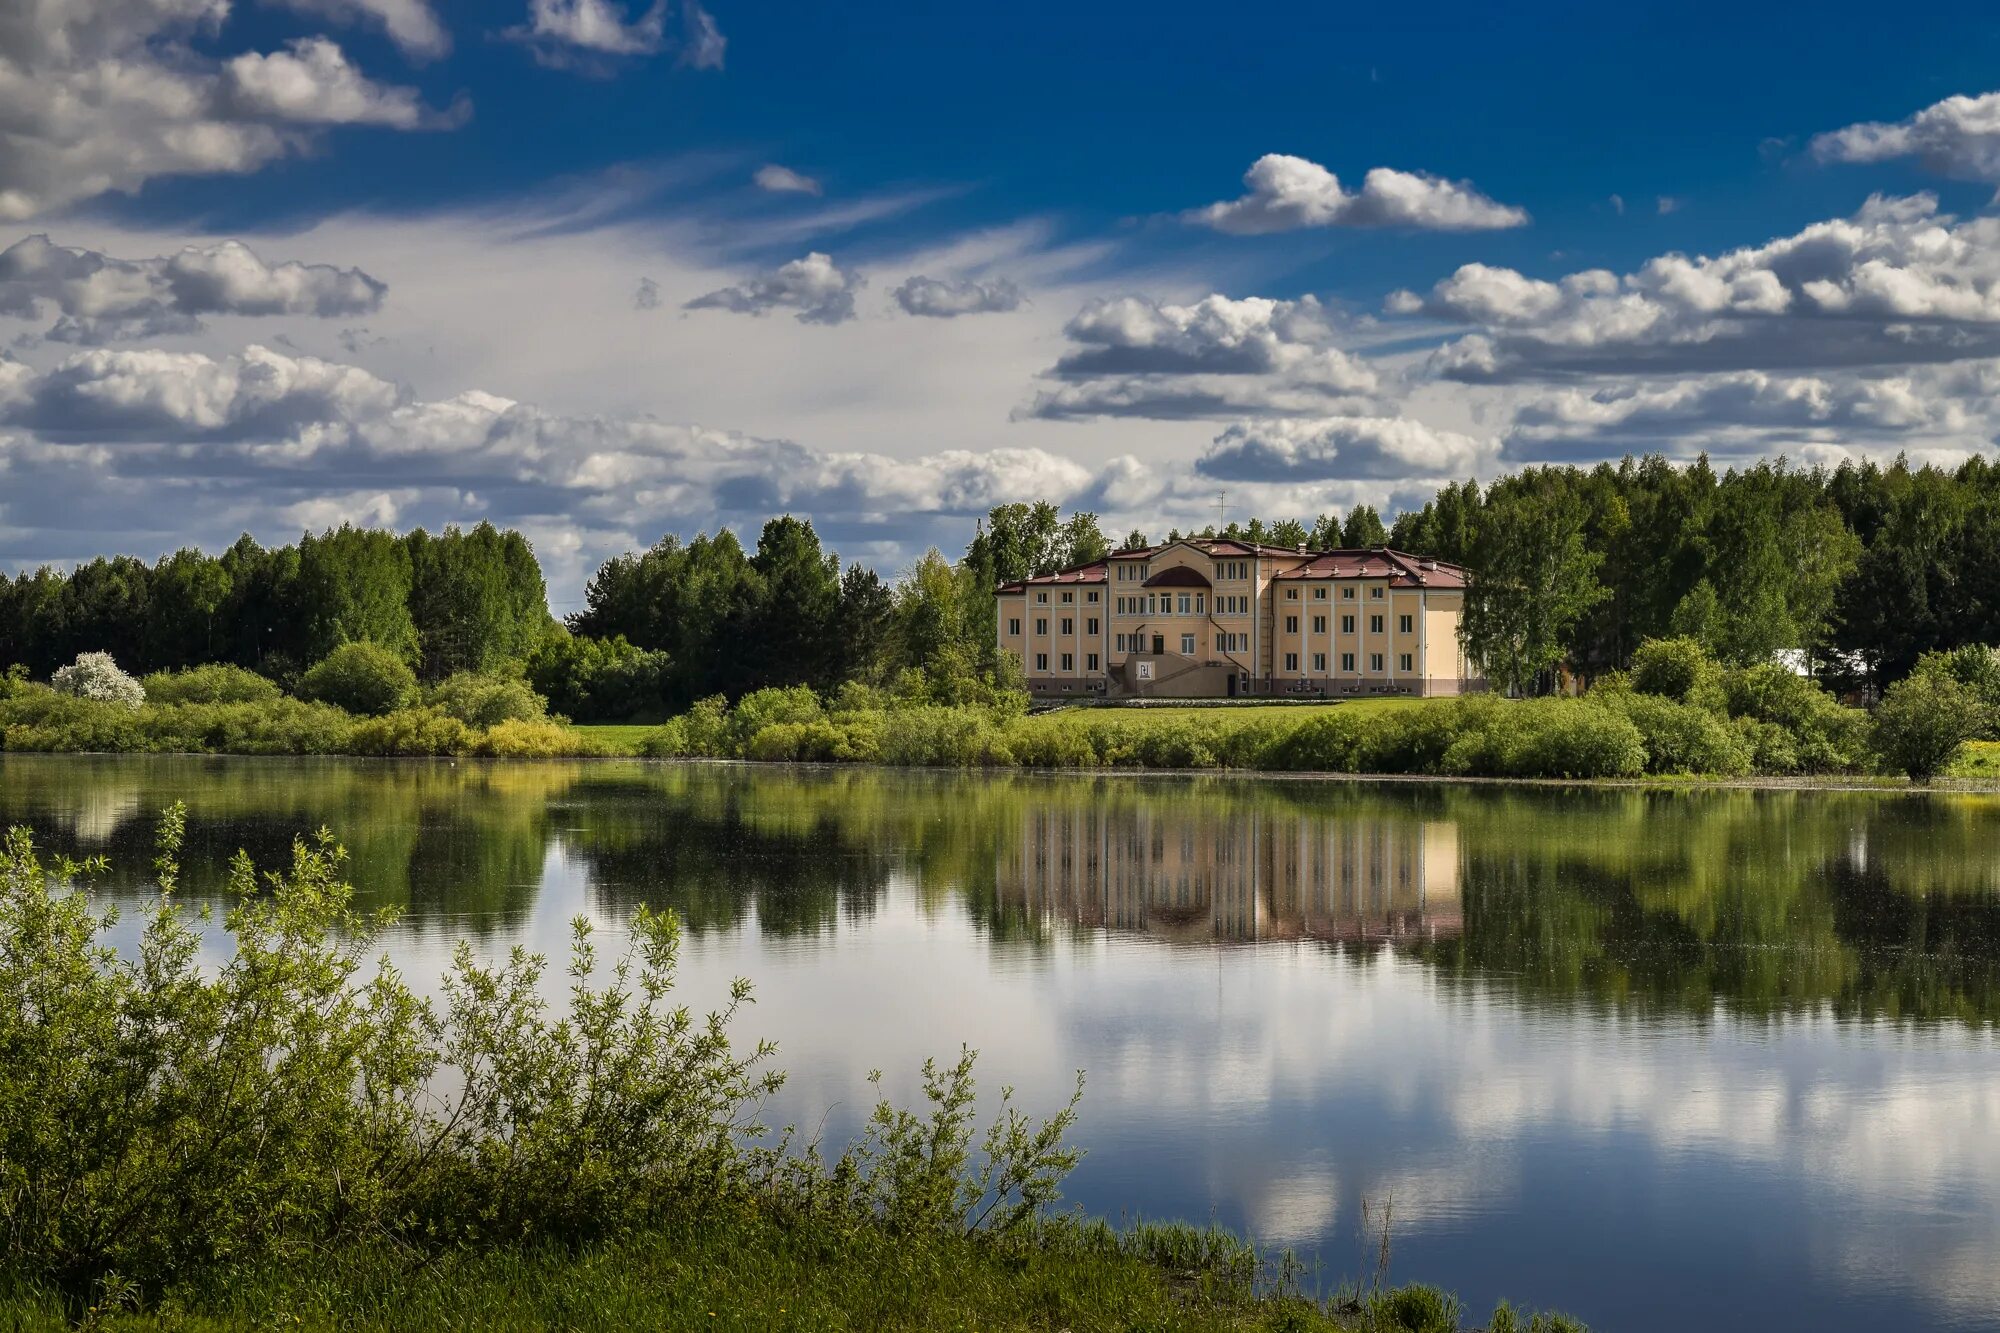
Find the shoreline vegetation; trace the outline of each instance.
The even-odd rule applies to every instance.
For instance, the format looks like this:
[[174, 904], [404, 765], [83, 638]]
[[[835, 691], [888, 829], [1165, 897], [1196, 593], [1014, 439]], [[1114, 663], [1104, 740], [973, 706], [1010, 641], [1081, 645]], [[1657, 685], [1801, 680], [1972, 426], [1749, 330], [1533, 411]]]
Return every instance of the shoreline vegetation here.
[[1812, 681], [1776, 665], [1723, 667], [1687, 638], [1641, 644], [1630, 671], [1610, 674], [1580, 696], [1356, 700], [1321, 704], [1077, 706], [1030, 713], [1021, 694], [997, 690], [982, 699], [942, 704], [921, 671], [906, 671], [892, 689], [850, 683], [827, 695], [803, 686], [763, 688], [734, 701], [715, 695], [659, 725], [572, 726], [522, 677], [464, 672], [425, 686], [395, 656], [369, 643], [344, 644], [303, 675], [291, 693], [243, 668], [215, 665], [133, 679], [104, 654], [85, 654], [43, 686], [14, 676], [0, 682], [0, 749], [44, 753], [122, 752], [508, 758], [629, 757], [1067, 770], [1232, 771], [1360, 776], [1589, 781], [1839, 781], [2000, 778], [2000, 659], [1983, 647], [1930, 655], [1871, 712], [1841, 704]]
[[[122, 951], [108, 943], [117, 916], [87, 890], [104, 863], [46, 858], [18, 828], [0, 846], [0, 986], [33, 1002], [0, 1010], [0, 1054], [11, 1074], [0, 1108], [0, 1320], [15, 1329], [441, 1328], [536, 1324], [572, 1327], [1343, 1330], [1353, 1333], [1455, 1333], [1461, 1304], [1433, 1286], [1388, 1284], [1386, 1232], [1373, 1278], [1320, 1294], [1301, 1265], [1215, 1228], [1149, 1224], [1120, 1229], [1058, 1209], [1061, 1182], [1081, 1156], [1067, 1141], [1084, 1089], [1046, 1119], [1023, 1112], [1005, 1090], [982, 1123], [971, 1052], [925, 1067], [917, 1110], [879, 1100], [858, 1139], [836, 1154], [758, 1117], [783, 1080], [771, 1045], [734, 1039], [752, 990], [739, 980], [718, 1011], [700, 1016], [677, 999], [678, 919], [638, 908], [623, 956], [603, 960], [587, 922], [574, 922], [565, 1001], [550, 1005], [544, 959], [520, 951], [488, 964], [461, 942], [435, 1000], [368, 955], [390, 914], [360, 915], [331, 835], [295, 842], [288, 867], [262, 874], [240, 853], [231, 868], [225, 958], [204, 960], [199, 919], [176, 899], [185, 810], [172, 806], [159, 823], [155, 894], [133, 908], [138, 930]], [[1484, 1324], [1493, 1333], [1582, 1333], [1564, 1315], [1519, 1315], [1503, 1303]]]

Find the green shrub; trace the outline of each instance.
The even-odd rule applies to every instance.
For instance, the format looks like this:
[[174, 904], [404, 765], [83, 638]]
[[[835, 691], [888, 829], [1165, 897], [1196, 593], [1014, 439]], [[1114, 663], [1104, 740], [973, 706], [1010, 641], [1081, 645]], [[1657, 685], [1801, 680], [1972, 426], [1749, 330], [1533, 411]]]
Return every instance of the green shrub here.
[[1978, 729], [1981, 707], [1975, 695], [1959, 682], [1941, 671], [1911, 675], [1891, 688], [1876, 709], [1873, 728], [1874, 745], [1885, 769], [1907, 774], [1913, 782], [1927, 781], [1950, 767], [1965, 742]]
[[543, 721], [547, 716], [547, 702], [522, 679], [469, 673], [457, 673], [424, 691], [423, 704], [448, 714], [471, 727], [486, 728], [506, 721], [527, 722]]
[[880, 734], [880, 760], [893, 765], [961, 767], [979, 765], [1007, 765], [1013, 758], [988, 712], [982, 708], [919, 705], [899, 707], [885, 715]]
[[1610, 778], [1635, 776], [1643, 772], [1647, 757], [1643, 739], [1629, 718], [1589, 699], [1545, 698], [1503, 704], [1473, 718], [1444, 755], [1440, 771], [1453, 774], [1534, 778]]
[[670, 657], [665, 652], [642, 650], [620, 636], [603, 640], [555, 631], [538, 644], [525, 663], [526, 676], [533, 689], [546, 698], [550, 710], [579, 722], [619, 722], [642, 717], [657, 717], [664, 709], [672, 685]]
[[1296, 726], [1275, 735], [1267, 743], [1260, 761], [1264, 767], [1287, 771], [1353, 772], [1358, 770], [1364, 739], [1370, 729], [1362, 714], [1339, 708], [1310, 717]]
[[1986, 645], [1966, 644], [1953, 649], [1925, 653], [1918, 659], [1912, 674], [1949, 678], [1965, 688], [1979, 705], [1975, 734], [1967, 739], [2000, 739], [2000, 651]]
[[583, 734], [547, 718], [506, 718], [492, 725], [474, 739], [472, 752], [482, 756], [502, 758], [548, 758], [591, 754], [595, 749]]
[[739, 700], [730, 714], [728, 733], [729, 753], [744, 754], [751, 737], [764, 728], [776, 724], [804, 724], [820, 720], [825, 714], [819, 697], [809, 688], [802, 686], [765, 688], [746, 694]]
[[1463, 734], [1501, 723], [1501, 715], [1518, 704], [1483, 695], [1464, 699], [1447, 700], [1369, 716], [1356, 751], [1357, 771], [1384, 773], [1447, 773], [1446, 757]]
[[357, 721], [348, 735], [348, 749], [353, 754], [392, 757], [446, 756], [471, 753], [476, 739], [474, 731], [456, 718], [433, 708], [408, 708]]
[[63, 752], [121, 752], [147, 749], [147, 739], [139, 724], [139, 714], [126, 705], [62, 694], [44, 685], [21, 685], [0, 704], [0, 730], [6, 749], [18, 751]]
[[303, 698], [331, 704], [355, 715], [379, 716], [409, 705], [417, 695], [417, 682], [412, 670], [401, 658], [382, 646], [363, 641], [343, 644], [306, 672], [299, 682], [298, 694]]
[[1739, 776], [1752, 771], [1752, 753], [1741, 732], [1715, 713], [1656, 694], [1633, 693], [1616, 694], [1600, 700], [1593, 691], [1592, 701], [1623, 715], [1638, 729], [1646, 751], [1645, 771], [1652, 774], [1679, 775]]
[[[1789, 736], [1792, 766], [1778, 767], [1787, 747], [1771, 741], [1753, 741], [1753, 748], [1766, 747], [1773, 758], [1754, 760], [1758, 772], [1834, 773], [1862, 771], [1870, 766], [1867, 715], [1843, 705], [1813, 681], [1772, 663], [1727, 672], [1723, 683], [1729, 715], [1781, 727]], [[1762, 731], [1749, 731], [1745, 735], [1762, 736]]]
[[728, 704], [725, 696], [713, 695], [698, 701], [680, 720], [680, 754], [711, 757], [730, 757], [732, 753]]
[[228, 664], [207, 664], [172, 672], [156, 672], [141, 678], [147, 702], [153, 704], [224, 704], [269, 702], [281, 697], [282, 692], [275, 682], [248, 670]]
[[346, 752], [354, 720], [346, 713], [329, 705], [283, 698], [253, 703], [178, 704], [150, 707], [141, 713], [137, 722], [149, 739], [148, 749], [190, 752], [253, 754], [329, 754]]
[[8, 1082], [0, 1104], [0, 1269], [12, 1286], [56, 1291], [76, 1310], [108, 1293], [156, 1298], [169, 1283], [229, 1283], [257, 1264], [282, 1270], [351, 1247], [381, 1247], [406, 1271], [451, 1254], [518, 1244], [563, 1251], [715, 1205], [791, 1219], [799, 1234], [968, 1237], [1033, 1229], [1077, 1155], [1062, 1145], [1077, 1103], [1045, 1121], [1021, 1114], [1003, 1093], [999, 1114], [981, 1136], [969, 1050], [950, 1068], [926, 1063], [920, 1112], [878, 1103], [859, 1142], [834, 1162], [760, 1147], [755, 1107], [779, 1087], [766, 1043], [739, 1053], [729, 1029], [750, 988], [738, 981], [721, 1011], [700, 1018], [675, 1002], [679, 924], [641, 905], [630, 923], [628, 952], [608, 969], [600, 963], [588, 921], [574, 922], [567, 1004], [549, 1005], [543, 956], [521, 951], [488, 965], [462, 940], [432, 1004], [388, 966], [367, 967], [389, 915], [359, 916], [331, 836], [295, 843], [289, 868], [264, 876], [240, 853], [229, 869], [228, 943], [212, 956], [202, 927], [178, 905], [176, 860], [185, 818], [177, 806], [161, 823], [158, 894], [138, 905], [138, 940], [112, 948], [115, 913], [73, 886], [103, 866], [43, 863], [23, 829], [0, 843], [0, 993], [33, 999], [0, 1007], [0, 1052]]
[[1718, 710], [1724, 706], [1720, 696], [1721, 670], [1698, 641], [1685, 637], [1647, 640], [1635, 651], [1628, 677], [1630, 688], [1635, 692], [1660, 696], [1680, 702]]
[[1374, 1295], [1369, 1302], [1371, 1328], [1388, 1333], [1458, 1333], [1461, 1305], [1457, 1298], [1436, 1288], [1420, 1284], [1411, 1284]]
[[689, 754], [686, 725], [684, 718], [674, 718], [645, 734], [636, 744], [636, 750], [641, 756], [653, 758], [677, 758]]
[[1072, 717], [1059, 715], [1055, 717], [1021, 718], [1005, 729], [1004, 743], [1018, 766], [1033, 768], [1088, 768], [1098, 765], [1098, 753], [1091, 739]]
[[885, 715], [880, 712], [853, 712], [832, 719], [838, 736], [828, 757], [837, 762], [876, 763], [882, 760], [882, 735]]

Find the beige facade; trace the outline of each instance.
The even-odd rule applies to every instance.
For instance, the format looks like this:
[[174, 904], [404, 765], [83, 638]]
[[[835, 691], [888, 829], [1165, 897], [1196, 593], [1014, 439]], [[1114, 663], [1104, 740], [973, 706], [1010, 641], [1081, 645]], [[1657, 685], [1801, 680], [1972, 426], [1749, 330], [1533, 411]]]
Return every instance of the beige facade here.
[[1383, 548], [1314, 552], [1197, 538], [1113, 555], [1092, 564], [1003, 586], [996, 592], [999, 646], [1019, 658], [1032, 693], [1154, 697], [1428, 695], [1456, 694], [1481, 685], [1465, 657], [1458, 633], [1466, 578], [1460, 567]]

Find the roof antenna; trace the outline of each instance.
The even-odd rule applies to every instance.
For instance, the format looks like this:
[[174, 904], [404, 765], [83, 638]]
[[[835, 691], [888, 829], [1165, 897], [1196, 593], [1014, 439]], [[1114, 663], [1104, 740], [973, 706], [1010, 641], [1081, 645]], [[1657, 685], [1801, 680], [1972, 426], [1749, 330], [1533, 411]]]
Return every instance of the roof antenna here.
[[1217, 511], [1216, 530], [1218, 537], [1222, 534], [1225, 526], [1226, 510], [1226, 490], [1218, 490], [1215, 506]]

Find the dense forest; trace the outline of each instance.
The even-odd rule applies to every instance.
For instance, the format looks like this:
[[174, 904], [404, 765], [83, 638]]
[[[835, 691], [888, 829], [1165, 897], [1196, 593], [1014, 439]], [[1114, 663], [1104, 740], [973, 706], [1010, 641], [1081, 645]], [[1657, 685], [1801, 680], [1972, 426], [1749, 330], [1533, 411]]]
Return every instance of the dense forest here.
[[[939, 703], [976, 702], [1013, 687], [1010, 664], [996, 659], [992, 587], [1085, 562], [1149, 541], [1137, 530], [1114, 543], [1092, 515], [1043, 502], [1001, 505], [976, 524], [959, 559], [932, 550], [892, 582], [825, 549], [808, 519], [773, 517], [749, 550], [727, 528], [609, 559], [589, 582], [584, 607], [561, 625], [549, 615], [542, 573], [525, 538], [490, 526], [403, 534], [344, 527], [267, 549], [247, 536], [216, 557], [187, 548], [148, 564], [130, 556], [103, 557], [66, 572], [44, 567], [0, 582], [0, 663], [42, 680], [83, 652], [103, 651], [138, 673], [225, 662], [291, 685], [335, 647], [358, 640], [382, 645], [430, 683], [461, 674], [524, 674], [557, 711], [580, 720], [672, 715], [711, 695], [802, 685], [827, 693], [856, 680]], [[1748, 665], [1797, 649], [1830, 686], [1887, 685], [1929, 651], [2000, 642], [2000, 467], [1978, 457], [1954, 469], [1866, 463], [1823, 469], [1768, 462], [1717, 472], [1705, 458], [1684, 467], [1655, 456], [1589, 468], [1531, 468], [1489, 483], [1454, 483], [1388, 525], [1367, 505], [1338, 516], [1260, 518], [1194, 534], [1315, 548], [1387, 544], [1465, 564], [1475, 572], [1464, 623], [1470, 646], [1497, 682], [1530, 694], [1553, 689], [1564, 672], [1587, 681], [1626, 667], [1645, 640], [1691, 638], [1723, 664]]]

